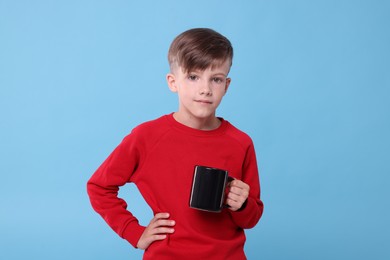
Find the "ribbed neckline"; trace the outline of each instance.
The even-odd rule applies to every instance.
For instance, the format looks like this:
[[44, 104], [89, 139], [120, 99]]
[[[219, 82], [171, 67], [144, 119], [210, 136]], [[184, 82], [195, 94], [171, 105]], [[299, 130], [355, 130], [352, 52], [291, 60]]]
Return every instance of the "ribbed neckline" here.
[[199, 136], [211, 136], [220, 135], [224, 133], [229, 123], [225, 120], [222, 118], [218, 117], [221, 121], [221, 123], [219, 127], [215, 129], [211, 130], [201, 130], [189, 127], [178, 122], [173, 116], [173, 112], [170, 114], [165, 115], [165, 117], [169, 123], [171, 125], [176, 129], [181, 131], [187, 134]]

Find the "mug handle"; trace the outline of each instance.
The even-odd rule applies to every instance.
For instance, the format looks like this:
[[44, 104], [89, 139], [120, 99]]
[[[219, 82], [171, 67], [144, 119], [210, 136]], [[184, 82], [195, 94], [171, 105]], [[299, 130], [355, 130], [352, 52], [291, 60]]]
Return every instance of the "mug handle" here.
[[[227, 183], [228, 185], [231, 181], [235, 180], [235, 178], [228, 176], [227, 179]], [[223, 206], [223, 208], [230, 208], [230, 205], [229, 205], [225, 203]]]

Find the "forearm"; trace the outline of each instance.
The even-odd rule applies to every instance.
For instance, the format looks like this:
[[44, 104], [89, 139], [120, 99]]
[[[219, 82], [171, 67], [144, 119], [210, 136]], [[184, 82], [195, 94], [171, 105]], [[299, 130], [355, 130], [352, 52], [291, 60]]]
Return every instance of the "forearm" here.
[[89, 180], [87, 184], [87, 190], [91, 204], [95, 211], [100, 214], [107, 223], [118, 235], [127, 240], [134, 246], [136, 246], [136, 244], [143, 231], [144, 227], [140, 226], [137, 219], [127, 209], [127, 203], [122, 199], [118, 197], [119, 188], [129, 182], [137, 164], [139, 153], [134, 144], [134, 140], [130, 138], [125, 138], [124, 140], [110, 155], [96, 171]]
[[144, 227], [140, 226], [136, 217], [133, 216], [132, 213], [127, 210], [127, 203], [123, 200], [117, 197], [119, 188], [105, 187], [100, 185], [94, 182], [92, 178], [87, 184], [87, 190], [90, 200], [91, 204], [93, 208], [106, 222], [117, 234], [128, 241], [134, 246], [136, 246], [136, 243], [143, 231]]
[[237, 211], [231, 212], [232, 218], [236, 225], [240, 227], [240, 228], [247, 229], [252, 228], [257, 224], [260, 219], [262, 215], [264, 206], [261, 200], [257, 200], [249, 196], [243, 208]]
[[249, 186], [249, 192], [247, 200], [244, 204], [242, 208], [238, 210], [231, 213], [233, 219], [237, 225], [242, 228], [253, 228], [258, 222], [262, 216], [264, 207], [263, 203], [260, 198], [260, 193], [261, 193], [259, 176], [256, 158], [254, 149], [253, 144], [247, 149], [246, 159], [243, 165], [242, 172], [242, 181]]

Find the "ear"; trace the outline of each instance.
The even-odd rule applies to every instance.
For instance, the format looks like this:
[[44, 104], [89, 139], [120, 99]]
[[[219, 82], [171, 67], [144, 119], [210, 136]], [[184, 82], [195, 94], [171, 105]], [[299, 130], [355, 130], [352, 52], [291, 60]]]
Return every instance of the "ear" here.
[[226, 78], [225, 89], [225, 95], [229, 87], [231, 82], [231, 78]]
[[171, 73], [167, 74], [166, 78], [169, 89], [173, 92], [177, 92], [177, 88], [176, 83], [175, 75]]

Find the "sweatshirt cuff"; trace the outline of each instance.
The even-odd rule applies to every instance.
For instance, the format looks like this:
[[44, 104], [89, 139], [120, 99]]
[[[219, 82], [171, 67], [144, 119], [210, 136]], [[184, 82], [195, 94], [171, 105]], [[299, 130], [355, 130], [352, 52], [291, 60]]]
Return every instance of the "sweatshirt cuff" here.
[[139, 225], [138, 221], [131, 221], [126, 227], [122, 234], [122, 238], [126, 240], [135, 248], [137, 248], [137, 245], [140, 238], [146, 228], [146, 227]]
[[258, 206], [255, 200], [249, 197], [243, 206], [243, 207], [238, 210], [234, 212], [231, 212], [232, 217], [235, 223], [240, 227], [246, 229], [254, 227], [258, 221], [261, 216], [262, 211], [262, 209], [260, 214]]

